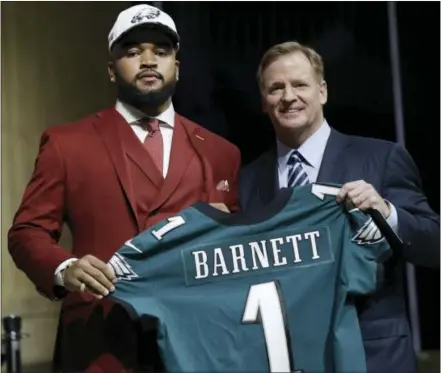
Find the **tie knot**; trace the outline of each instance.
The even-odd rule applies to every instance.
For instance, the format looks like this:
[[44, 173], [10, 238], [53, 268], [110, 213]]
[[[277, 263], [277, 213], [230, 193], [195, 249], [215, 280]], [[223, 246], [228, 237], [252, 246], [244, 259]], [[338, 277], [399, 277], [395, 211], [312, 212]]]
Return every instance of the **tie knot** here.
[[159, 129], [159, 120], [154, 118], [146, 118], [142, 120], [142, 124], [144, 128], [146, 128], [149, 132], [154, 133], [158, 131]]
[[288, 163], [289, 165], [293, 165], [299, 163], [305, 162], [305, 160], [301, 153], [296, 150], [294, 150], [291, 154], [289, 158]]

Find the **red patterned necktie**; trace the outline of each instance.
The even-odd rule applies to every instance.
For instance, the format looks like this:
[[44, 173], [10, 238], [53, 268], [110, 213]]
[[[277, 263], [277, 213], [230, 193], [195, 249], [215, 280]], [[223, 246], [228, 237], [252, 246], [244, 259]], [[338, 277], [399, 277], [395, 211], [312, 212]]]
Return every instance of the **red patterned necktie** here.
[[144, 127], [145, 126], [149, 133], [148, 134], [144, 141], [144, 146], [146, 150], [147, 150], [157, 166], [162, 176], [163, 173], [163, 138], [159, 126], [159, 120], [152, 118], [147, 118], [143, 120]]

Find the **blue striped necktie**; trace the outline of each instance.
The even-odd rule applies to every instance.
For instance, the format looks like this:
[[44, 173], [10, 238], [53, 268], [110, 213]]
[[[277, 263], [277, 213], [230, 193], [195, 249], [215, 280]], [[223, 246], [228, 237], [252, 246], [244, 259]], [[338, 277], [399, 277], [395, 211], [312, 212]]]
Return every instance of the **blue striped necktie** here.
[[287, 164], [289, 168], [288, 175], [288, 187], [295, 187], [305, 185], [309, 183], [308, 176], [305, 170], [302, 165], [305, 161], [304, 157], [296, 150], [294, 150], [291, 155], [289, 159]]

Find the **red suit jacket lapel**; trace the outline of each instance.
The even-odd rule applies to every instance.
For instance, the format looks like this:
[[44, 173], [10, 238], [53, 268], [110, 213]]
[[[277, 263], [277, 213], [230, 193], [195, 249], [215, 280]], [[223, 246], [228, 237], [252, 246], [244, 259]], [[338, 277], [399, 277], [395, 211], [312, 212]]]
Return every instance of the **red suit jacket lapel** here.
[[[130, 207], [139, 227], [141, 227], [137, 214], [136, 204], [130, 180], [127, 162], [125, 154], [133, 160], [159, 190], [151, 206], [151, 211], [161, 207], [179, 186], [181, 180], [194, 156], [199, 155], [203, 165], [205, 183], [211, 183], [213, 178], [211, 166], [206, 157], [211, 152], [210, 145], [200, 133], [200, 128], [176, 114], [168, 172], [165, 181], [155, 166], [153, 161], [137, 139], [135, 135], [122, 116], [112, 107], [97, 114], [97, 119], [93, 124], [108, 152], [109, 156], [112, 160], [119, 180]], [[123, 146], [123, 137], [131, 146]]]
[[110, 158], [111, 158], [115, 168], [116, 173], [134, 215], [136, 218], [136, 204], [134, 200], [134, 196], [132, 191], [124, 149], [119, 133], [122, 127], [128, 125], [122, 117], [114, 108], [110, 108], [101, 112], [97, 113], [97, 119], [94, 123], [95, 128], [99, 136], [107, 150]]
[[[111, 158], [117, 175], [132, 212], [137, 222], [139, 230], [141, 227], [141, 223], [137, 215], [136, 203], [129, 173], [126, 155], [137, 165], [156, 187], [159, 192], [164, 182], [164, 180], [150, 156], [145, 150], [133, 131], [124, 119], [113, 107], [97, 114], [98, 118], [94, 123], [95, 128], [99, 136], [107, 150], [110, 158]], [[123, 145], [123, 140], [126, 145]]]

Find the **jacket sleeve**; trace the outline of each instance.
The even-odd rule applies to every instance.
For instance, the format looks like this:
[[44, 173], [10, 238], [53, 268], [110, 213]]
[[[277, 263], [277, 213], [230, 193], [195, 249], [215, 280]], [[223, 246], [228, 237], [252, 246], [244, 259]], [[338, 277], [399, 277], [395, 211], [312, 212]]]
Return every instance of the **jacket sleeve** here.
[[17, 267], [24, 272], [27, 276], [36, 286], [38, 291], [50, 299], [55, 299], [63, 294], [54, 285], [54, 273], [59, 264], [73, 256], [58, 245], [61, 234], [64, 214], [65, 200], [65, 171], [62, 159], [55, 140], [48, 129], [42, 136], [39, 151], [31, 179], [26, 188], [19, 208], [13, 220], [13, 224], [8, 233], [8, 249]]
[[384, 197], [394, 205], [397, 211], [398, 219], [398, 233], [405, 243], [409, 244], [404, 253], [405, 260], [416, 265], [431, 267], [438, 267], [440, 260], [440, 231], [439, 216], [431, 209], [423, 192], [419, 172], [413, 160], [407, 151], [401, 145], [395, 145], [389, 157], [385, 174], [385, 182], [384, 189], [386, 194]]

